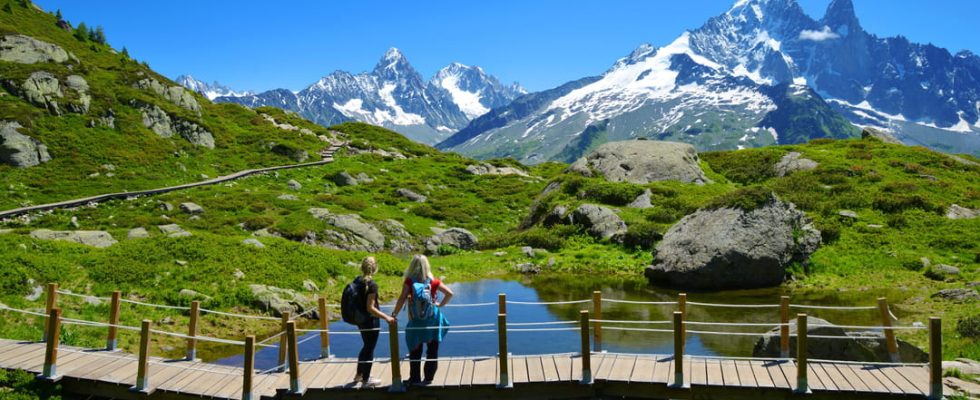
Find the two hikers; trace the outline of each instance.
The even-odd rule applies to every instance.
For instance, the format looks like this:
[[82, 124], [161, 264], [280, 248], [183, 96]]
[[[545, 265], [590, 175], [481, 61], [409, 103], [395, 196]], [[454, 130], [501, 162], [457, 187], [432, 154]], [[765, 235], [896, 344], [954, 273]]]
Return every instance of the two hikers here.
[[[404, 273], [403, 287], [396, 305], [391, 315], [385, 314], [379, 310], [378, 287], [372, 277], [378, 270], [377, 261], [372, 257], [365, 257], [361, 264], [361, 275], [345, 288], [341, 302], [343, 320], [358, 327], [364, 345], [359, 354], [357, 371], [353, 383], [360, 383], [364, 388], [378, 385], [382, 381], [369, 375], [373, 364], [374, 352], [380, 333], [380, 320], [384, 319], [389, 324], [396, 322], [396, 317], [407, 301], [409, 321], [406, 327], [406, 341], [410, 350], [410, 377], [407, 383], [411, 385], [424, 385], [432, 382], [436, 371], [439, 343], [448, 331], [449, 324], [440, 309], [454, 297], [452, 290], [433, 277], [428, 259], [422, 255], [415, 255]], [[426, 360], [423, 379], [421, 371], [421, 355], [424, 344], [426, 348]], [[441, 300], [437, 300], [439, 292], [443, 294]]]

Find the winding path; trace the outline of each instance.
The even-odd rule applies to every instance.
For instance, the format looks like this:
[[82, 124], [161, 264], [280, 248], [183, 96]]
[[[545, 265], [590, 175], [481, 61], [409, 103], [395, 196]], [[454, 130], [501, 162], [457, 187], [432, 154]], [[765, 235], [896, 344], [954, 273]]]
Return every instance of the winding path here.
[[4, 211], [0, 211], [0, 219], [13, 217], [36, 211], [44, 211], [62, 208], [78, 207], [92, 203], [97, 203], [109, 200], [129, 198], [166, 193], [173, 191], [217, 184], [265, 172], [322, 165], [332, 162], [334, 153], [346, 144], [335, 144], [321, 152], [322, 159], [314, 162], [284, 165], [239, 171], [232, 174], [198, 182], [160, 188], [105, 194], [45, 204], [23, 207]]

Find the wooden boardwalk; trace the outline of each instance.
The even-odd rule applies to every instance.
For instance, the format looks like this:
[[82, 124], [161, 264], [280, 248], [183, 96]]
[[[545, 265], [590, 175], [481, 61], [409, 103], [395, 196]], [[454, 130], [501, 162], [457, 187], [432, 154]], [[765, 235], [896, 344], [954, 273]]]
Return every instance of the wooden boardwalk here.
[[[425, 388], [410, 388], [404, 393], [389, 393], [387, 389], [391, 382], [391, 364], [384, 362], [376, 364], [372, 374], [384, 380], [380, 387], [362, 390], [352, 383], [356, 364], [352, 360], [334, 359], [299, 363], [299, 377], [305, 392], [301, 397], [313, 399], [370, 398], [587, 398], [606, 397], [704, 399], [821, 399], [926, 398], [929, 392], [929, 372], [925, 366], [896, 366], [819, 362], [808, 362], [811, 393], [796, 393], [796, 364], [793, 360], [773, 361], [685, 357], [684, 363], [687, 385], [675, 388], [673, 356], [593, 353], [591, 359], [594, 383], [582, 384], [582, 358], [574, 354], [508, 357], [508, 368], [513, 388], [496, 388], [500, 372], [497, 358], [449, 358], [441, 361], [434, 383]], [[130, 354], [61, 346], [57, 368], [64, 390], [74, 395], [136, 400], [147, 395], [129, 391], [136, 383], [138, 357]], [[243, 373], [241, 368], [194, 362], [168, 360], [152, 357], [148, 369], [150, 397], [182, 399], [206, 398], [217, 399], [242, 399]], [[41, 374], [45, 355], [45, 343], [0, 339], [0, 368], [25, 370]], [[289, 393], [289, 375], [284, 373], [256, 374], [253, 383], [253, 399], [272, 399], [297, 396]], [[408, 361], [401, 361], [401, 370], [408, 372]]]

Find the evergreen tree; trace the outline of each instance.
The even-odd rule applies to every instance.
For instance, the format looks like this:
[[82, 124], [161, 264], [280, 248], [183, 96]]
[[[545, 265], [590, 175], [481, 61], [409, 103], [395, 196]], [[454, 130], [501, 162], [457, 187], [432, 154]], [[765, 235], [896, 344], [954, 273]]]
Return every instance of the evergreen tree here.
[[56, 12], [56, 20], [58, 21], [62, 21], [63, 19], [62, 13], [60, 9], [57, 9]]
[[100, 24], [96, 29], [92, 31], [92, 39], [96, 42], [102, 44], [106, 44], [107, 40], [103, 28]]
[[84, 22], [80, 22], [75, 30], [75, 36], [78, 40], [83, 41], [87, 40], [89, 35], [88, 29]]
[[130, 56], [126, 47], [123, 47], [120, 52], [124, 57], [129, 58], [130, 58]]
[[12, 9], [10, 5], [10, 3], [6, 3], [3, 7], [3, 11], [8, 13], [12, 13]]

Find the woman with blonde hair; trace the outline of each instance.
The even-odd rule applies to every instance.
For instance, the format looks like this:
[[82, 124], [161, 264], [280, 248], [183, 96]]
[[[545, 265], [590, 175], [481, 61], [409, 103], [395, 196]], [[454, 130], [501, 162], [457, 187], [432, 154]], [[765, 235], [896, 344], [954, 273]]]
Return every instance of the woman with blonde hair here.
[[[437, 368], [438, 346], [448, 331], [449, 322], [442, 313], [440, 309], [448, 303], [454, 295], [451, 289], [433, 277], [428, 259], [423, 255], [414, 255], [404, 275], [405, 279], [402, 291], [391, 316], [396, 316], [407, 301], [409, 306], [409, 321], [406, 327], [406, 342], [410, 351], [410, 370], [409, 385], [424, 385], [432, 382]], [[420, 366], [423, 343], [426, 347], [426, 358], [423, 381]], [[442, 293], [442, 299], [437, 301], [438, 293]]]
[[362, 275], [355, 279], [354, 284], [362, 287], [365, 301], [363, 305], [367, 315], [364, 321], [358, 325], [363, 344], [358, 356], [357, 372], [354, 379], [355, 383], [360, 383], [364, 387], [375, 386], [381, 383], [380, 379], [374, 378], [370, 375], [373, 364], [374, 352], [380, 333], [380, 319], [384, 319], [388, 324], [396, 320], [392, 317], [379, 310], [378, 287], [372, 276], [377, 272], [378, 266], [374, 257], [368, 256], [363, 259], [361, 265]]

